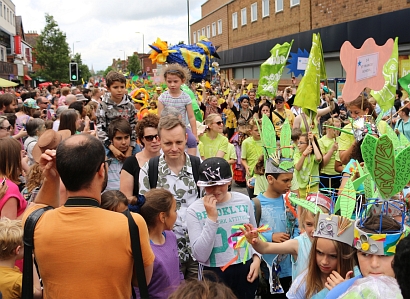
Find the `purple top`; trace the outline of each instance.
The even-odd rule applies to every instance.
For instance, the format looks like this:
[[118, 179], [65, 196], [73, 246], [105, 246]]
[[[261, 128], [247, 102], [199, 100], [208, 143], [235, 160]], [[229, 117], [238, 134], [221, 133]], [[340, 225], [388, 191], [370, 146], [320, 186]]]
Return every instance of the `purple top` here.
[[[167, 299], [170, 294], [177, 288], [184, 279], [179, 267], [179, 260], [176, 236], [172, 231], [165, 231], [165, 235], [166, 239], [164, 244], [158, 245], [151, 243], [151, 247], [155, 255], [152, 278], [148, 288], [150, 299]], [[140, 298], [138, 288], [135, 288], [137, 298]]]

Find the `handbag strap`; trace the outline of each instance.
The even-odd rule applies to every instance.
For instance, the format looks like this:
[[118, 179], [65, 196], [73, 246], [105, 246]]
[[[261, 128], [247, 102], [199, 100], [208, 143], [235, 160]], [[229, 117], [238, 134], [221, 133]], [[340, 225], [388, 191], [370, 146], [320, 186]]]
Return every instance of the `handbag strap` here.
[[24, 247], [24, 261], [23, 268], [22, 291], [22, 298], [29, 299], [33, 299], [33, 258], [32, 254], [34, 249], [34, 233], [35, 227], [38, 221], [41, 217], [45, 211], [52, 209], [51, 205], [43, 208], [36, 210], [28, 216], [25, 222], [24, 229], [24, 235], [23, 239]]
[[140, 291], [140, 299], [148, 299], [149, 297], [148, 289], [145, 274], [142, 255], [141, 248], [139, 231], [138, 227], [133, 218], [128, 208], [124, 213], [128, 219], [129, 228], [130, 234], [131, 245], [134, 261], [134, 266], [133, 268], [137, 278], [139, 291]]

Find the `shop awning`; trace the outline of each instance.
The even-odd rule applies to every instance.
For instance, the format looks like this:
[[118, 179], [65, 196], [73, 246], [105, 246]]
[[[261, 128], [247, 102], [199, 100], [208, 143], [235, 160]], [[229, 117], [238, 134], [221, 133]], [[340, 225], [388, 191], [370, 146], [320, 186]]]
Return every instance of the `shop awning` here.
[[31, 81], [32, 79], [30, 76], [26, 75], [24, 75], [24, 80], [27, 81]]

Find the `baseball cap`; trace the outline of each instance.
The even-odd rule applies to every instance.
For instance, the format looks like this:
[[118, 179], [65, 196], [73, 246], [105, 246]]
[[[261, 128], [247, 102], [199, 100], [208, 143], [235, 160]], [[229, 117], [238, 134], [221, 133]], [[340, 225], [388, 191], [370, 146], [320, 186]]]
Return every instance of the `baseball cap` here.
[[232, 174], [229, 163], [225, 159], [218, 157], [213, 157], [207, 159], [203, 161], [199, 167], [199, 179], [196, 186], [203, 187], [209, 187], [217, 185], [224, 185], [231, 182], [232, 178]]
[[41, 107], [37, 106], [36, 100], [32, 99], [33, 98], [29, 98], [27, 99], [23, 102], [23, 106], [34, 109], [38, 109]]

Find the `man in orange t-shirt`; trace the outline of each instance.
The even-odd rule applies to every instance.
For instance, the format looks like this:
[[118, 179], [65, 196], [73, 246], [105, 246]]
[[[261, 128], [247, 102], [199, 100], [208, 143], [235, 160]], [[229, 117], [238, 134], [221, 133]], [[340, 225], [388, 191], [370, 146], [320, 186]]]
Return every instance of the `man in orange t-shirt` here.
[[[90, 135], [80, 134], [71, 137], [65, 140], [54, 150], [47, 150], [41, 155], [40, 164], [44, 169], [45, 181], [35, 200], [35, 204], [26, 210], [23, 221], [34, 211], [45, 206], [51, 206], [56, 208], [45, 212], [36, 225], [34, 236], [34, 252], [44, 287], [43, 294], [44, 298], [122, 298], [127, 299], [131, 298], [131, 284], [137, 286], [136, 276], [133, 272], [133, 259], [127, 218], [122, 214], [98, 208], [101, 201], [101, 191], [105, 189], [107, 181], [107, 172], [104, 147], [98, 139]], [[143, 218], [138, 214], [132, 214], [139, 229], [141, 247], [144, 267], [147, 283], [151, 280], [153, 268], [154, 256], [150, 246], [147, 226]], [[59, 208], [59, 197], [60, 177], [67, 191], [68, 198], [64, 205]]]

